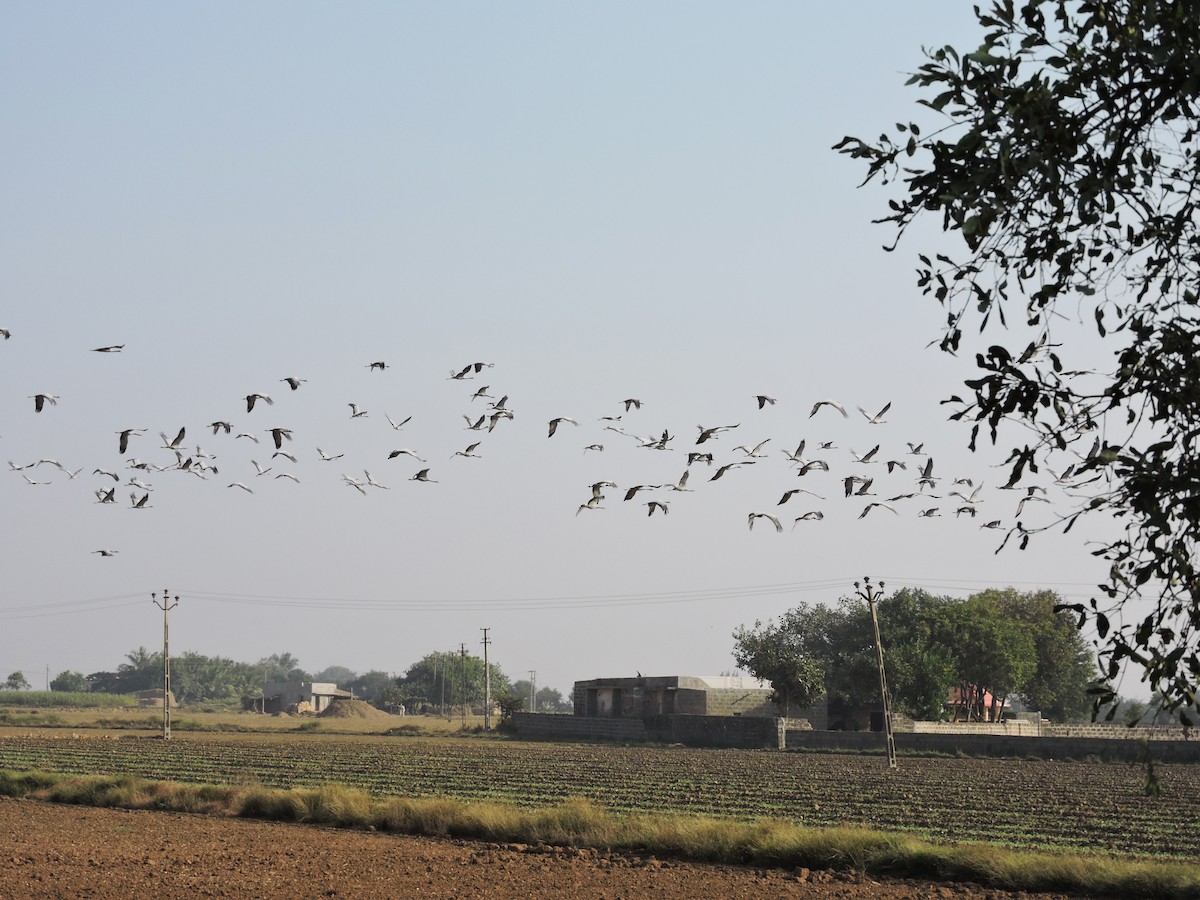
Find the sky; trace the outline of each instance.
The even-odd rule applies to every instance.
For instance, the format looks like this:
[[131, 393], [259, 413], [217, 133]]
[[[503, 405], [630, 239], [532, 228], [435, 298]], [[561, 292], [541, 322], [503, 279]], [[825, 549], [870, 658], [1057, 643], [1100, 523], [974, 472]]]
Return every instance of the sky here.
[[[968, 432], [939, 404], [971, 375], [970, 352], [954, 359], [931, 348], [945, 314], [914, 285], [915, 254], [956, 245], [925, 222], [889, 254], [885, 191], [857, 187], [864, 170], [830, 148], [846, 134], [871, 137], [920, 115], [905, 77], [921, 63], [921, 46], [977, 44], [968, 4], [929, 0], [912, 4], [282, 4], [9, 4], [0, 9], [0, 170], [0, 359], [0, 459], [28, 469], [0, 469], [4, 587], [0, 599], [0, 671], [21, 670], [36, 688], [61, 671], [114, 669], [134, 647], [160, 648], [162, 621], [150, 593], [177, 593], [170, 648], [249, 661], [286, 650], [311, 672], [333, 664], [400, 673], [429, 651], [480, 647], [488, 627], [491, 656], [508, 675], [569, 692], [574, 680], [633, 674], [716, 674], [732, 670], [733, 631], [803, 603], [837, 603], [861, 576], [961, 597], [988, 587], [1048, 588], [1083, 602], [1106, 573], [1090, 552], [1115, 526], [1098, 520], [995, 553], [1017, 508], [997, 451], [967, 452]], [[939, 500], [902, 500], [858, 518], [865, 505], [916, 489], [917, 470], [933, 457]], [[831, 468], [799, 477], [786, 457], [801, 442]], [[178, 469], [169, 443], [183, 427], [185, 456], [217, 468], [204, 477]], [[513, 416], [480, 433], [465, 428], [505, 395]], [[843, 498], [843, 477], [876, 477], [871, 497]], [[270, 428], [290, 428], [295, 462], [274, 454]], [[637, 484], [674, 484], [689, 467], [688, 491], [625, 491]], [[698, 426], [738, 425], [697, 447]], [[962, 499], [980, 485], [974, 517], [953, 514]], [[687, 466], [687, 452], [709, 449], [715, 461]], [[121, 456], [117, 432], [142, 428]], [[475, 361], [489, 364], [462, 380], [448, 377]], [[1074, 508], [1055, 494], [1043, 517]], [[667, 429], [667, 450], [639, 446]], [[602, 480], [600, 508], [580, 510]], [[721, 464], [752, 460], [711, 482]], [[35, 413], [36, 393], [58, 397]]]

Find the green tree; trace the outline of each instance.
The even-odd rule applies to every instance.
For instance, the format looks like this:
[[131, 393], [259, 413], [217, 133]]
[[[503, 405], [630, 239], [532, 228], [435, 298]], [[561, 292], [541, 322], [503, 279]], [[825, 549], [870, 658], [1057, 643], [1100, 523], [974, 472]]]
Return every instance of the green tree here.
[[1011, 619], [1020, 622], [1032, 637], [1035, 645], [1036, 664], [1032, 673], [1018, 691], [1024, 704], [1056, 722], [1084, 718], [1091, 704], [1089, 689], [1093, 687], [1099, 674], [1092, 649], [1076, 627], [1073, 616], [1063, 608], [1063, 599], [1053, 591], [1019, 592], [1012, 588], [1000, 590], [992, 589], [974, 596], [996, 603]]
[[1022, 622], [1007, 614], [1002, 604], [992, 596], [976, 595], [966, 601], [952, 606], [946, 622], [949, 627], [945, 640], [955, 654], [958, 685], [958, 712], [956, 718], [985, 719], [985, 696], [991, 694], [992, 704], [988, 717], [996, 719], [1007, 698], [1021, 690], [1036, 671], [1036, 646], [1032, 636]]
[[734, 659], [737, 666], [770, 683], [772, 687], [771, 699], [789, 715], [793, 704], [800, 707], [810, 705], [825, 692], [824, 672], [808, 645], [815, 636], [808, 627], [807, 611], [804, 607], [784, 613], [778, 623], [756, 621], [752, 629], [740, 627], [734, 632]]
[[[1059, 463], [1059, 482], [1083, 501], [1045, 523], [1018, 521], [1009, 533], [1023, 548], [1035, 533], [1059, 525], [1068, 530], [1080, 515], [1108, 512], [1124, 531], [1097, 551], [1111, 566], [1102, 596], [1072, 607], [1081, 625], [1090, 620], [1098, 632], [1104, 674], [1110, 683], [1130, 660], [1173, 707], [1194, 703], [1200, 674], [1200, 493], [1200, 357], [1195, 353], [1200, 329], [1200, 228], [1197, 154], [1200, 149], [1200, 7], [1166, 0], [997, 1], [975, 8], [982, 41], [970, 53], [939, 45], [909, 79], [923, 93], [918, 102], [937, 125], [926, 133], [914, 122], [872, 141], [848, 137], [835, 148], [867, 163], [866, 180], [893, 186], [887, 222], [901, 235], [926, 214], [935, 214], [954, 245], [918, 254], [917, 284], [942, 305], [946, 324], [940, 347], [958, 352], [966, 328], [1007, 327], [996, 343], [976, 355], [977, 376], [966, 381], [967, 394], [954, 416], [972, 423], [971, 448], [981, 429], [1010, 450], [1010, 486], [1026, 484], [1050, 463]], [[1093, 342], [1059, 340], [1062, 330], [1077, 318], [1090, 322], [1112, 351], [1111, 363], [1097, 371], [1091, 360], [1070, 357]]]
[[395, 685], [395, 679], [388, 673], [377, 670], [372, 670], [355, 677], [348, 683], [348, 689], [353, 691], [355, 696], [374, 703], [382, 692]]
[[3, 686], [5, 690], [14, 691], [27, 690], [30, 686], [23, 673], [19, 671], [15, 671], [8, 676]]
[[[409, 667], [404, 676], [396, 681], [406, 690], [409, 701], [438, 707], [444, 701], [449, 706], [480, 705], [484, 698], [484, 664], [482, 658], [470, 655], [464, 658], [457, 651], [432, 652]], [[510, 689], [509, 679], [495, 663], [490, 663], [492, 696], [499, 696]]]
[[87, 692], [90, 688], [88, 680], [81, 673], [67, 670], [60, 673], [49, 683], [50, 690], [62, 692]]
[[338, 665], [332, 665], [312, 675], [312, 680], [316, 682], [336, 684], [340, 689], [349, 689], [349, 685], [353, 683], [358, 676], [356, 672], [346, 667]]

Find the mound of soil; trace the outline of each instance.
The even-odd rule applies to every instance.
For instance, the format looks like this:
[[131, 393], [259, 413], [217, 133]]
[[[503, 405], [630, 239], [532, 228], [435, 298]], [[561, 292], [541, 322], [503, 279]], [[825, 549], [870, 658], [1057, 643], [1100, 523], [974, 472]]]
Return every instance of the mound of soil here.
[[339, 699], [332, 700], [327, 708], [318, 714], [319, 717], [338, 718], [357, 718], [361, 719], [378, 718], [390, 718], [389, 714], [377, 709], [365, 701], [354, 699]]

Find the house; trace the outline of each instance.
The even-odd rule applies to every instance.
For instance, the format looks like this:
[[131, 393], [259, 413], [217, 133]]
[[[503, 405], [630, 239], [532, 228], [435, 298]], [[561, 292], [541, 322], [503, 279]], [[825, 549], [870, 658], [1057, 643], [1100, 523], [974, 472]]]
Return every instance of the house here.
[[263, 713], [279, 713], [291, 711], [319, 713], [325, 710], [334, 699], [345, 698], [350, 700], [353, 696], [351, 692], [338, 689], [334, 683], [282, 682], [270, 682], [265, 685], [263, 695]]
[[573, 693], [574, 715], [582, 717], [639, 718], [660, 715], [735, 716], [778, 717], [781, 711], [769, 698], [771, 688], [768, 682], [745, 676], [667, 676], [651, 677], [638, 675], [634, 677], [604, 678], [575, 682]]

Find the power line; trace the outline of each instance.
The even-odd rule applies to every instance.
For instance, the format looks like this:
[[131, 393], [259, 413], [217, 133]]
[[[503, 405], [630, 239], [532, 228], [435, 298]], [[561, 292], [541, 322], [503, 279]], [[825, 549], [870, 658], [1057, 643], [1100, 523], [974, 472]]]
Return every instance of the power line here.
[[[828, 591], [844, 592], [852, 578], [827, 578], [801, 582], [635, 593], [583, 595], [559, 597], [530, 597], [417, 600], [376, 600], [368, 598], [305, 597], [191, 590], [185, 591], [195, 599], [235, 605], [354, 611], [474, 611], [559, 610], [632, 607], [729, 600]], [[1091, 593], [1063, 589], [1097, 586], [1088, 582], [1016, 581], [939, 578], [926, 579], [885, 576], [894, 586], [958, 592], [968, 592], [997, 587], [1033, 587], [1055, 590], [1065, 599], [1087, 598]], [[113, 609], [144, 603], [135, 593], [110, 596], [13, 607], [0, 610], [0, 619], [29, 619]]]

